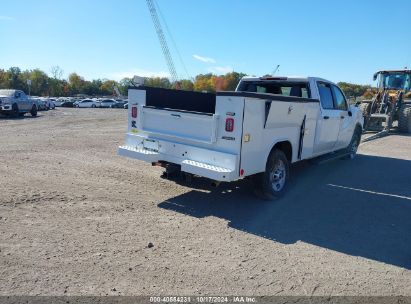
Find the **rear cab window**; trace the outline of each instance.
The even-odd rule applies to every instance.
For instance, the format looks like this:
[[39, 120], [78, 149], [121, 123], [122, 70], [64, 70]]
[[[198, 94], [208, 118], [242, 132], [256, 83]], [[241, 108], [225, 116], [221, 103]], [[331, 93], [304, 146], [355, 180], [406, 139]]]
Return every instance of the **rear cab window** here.
[[279, 81], [274, 81], [270, 80], [268, 81], [260, 80], [254, 81], [245, 81], [241, 82], [239, 86], [238, 91], [248, 92], [263, 93], [267, 93], [285, 96], [301, 97], [306, 98], [310, 98], [309, 86], [308, 82]]

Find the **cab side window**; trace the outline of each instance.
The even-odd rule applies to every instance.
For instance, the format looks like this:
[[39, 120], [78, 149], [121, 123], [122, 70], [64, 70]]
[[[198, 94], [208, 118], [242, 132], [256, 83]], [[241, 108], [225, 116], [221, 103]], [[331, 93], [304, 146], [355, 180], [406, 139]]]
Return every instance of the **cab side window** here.
[[337, 86], [333, 85], [332, 84], [332, 89], [334, 96], [334, 108], [340, 110], [346, 111], [347, 109], [347, 103], [343, 94], [339, 88]]
[[330, 84], [319, 82], [318, 85], [319, 92], [321, 105], [323, 109], [334, 109], [333, 95], [332, 92]]

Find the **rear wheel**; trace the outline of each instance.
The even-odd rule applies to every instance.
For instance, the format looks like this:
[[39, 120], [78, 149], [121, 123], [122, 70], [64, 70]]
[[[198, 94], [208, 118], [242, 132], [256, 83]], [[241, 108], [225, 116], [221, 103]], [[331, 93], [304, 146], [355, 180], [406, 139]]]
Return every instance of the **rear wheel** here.
[[411, 105], [409, 104], [405, 104], [401, 106], [399, 113], [398, 123], [398, 127], [400, 132], [409, 133], [411, 133]]
[[36, 117], [37, 115], [37, 109], [36, 105], [33, 105], [31, 110], [30, 113], [33, 117]]
[[267, 162], [266, 167], [266, 171], [262, 173], [255, 175], [254, 178], [255, 194], [259, 197], [265, 200], [274, 200], [280, 197], [284, 194], [287, 184], [289, 176], [289, 163], [284, 153], [281, 150], [275, 149], [271, 152]]

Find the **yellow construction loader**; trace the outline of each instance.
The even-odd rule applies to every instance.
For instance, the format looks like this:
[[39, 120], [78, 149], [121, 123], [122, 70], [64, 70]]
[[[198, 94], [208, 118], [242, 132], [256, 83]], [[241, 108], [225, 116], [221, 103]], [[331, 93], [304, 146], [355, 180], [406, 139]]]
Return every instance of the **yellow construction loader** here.
[[397, 121], [398, 131], [406, 133], [411, 133], [411, 70], [406, 69], [404, 70], [386, 70], [375, 73], [373, 78], [378, 84], [377, 88], [378, 90], [371, 100], [364, 100], [359, 103], [359, 106], [363, 112], [364, 120], [364, 131], [378, 131], [372, 138], [387, 135], [392, 128], [395, 121]]

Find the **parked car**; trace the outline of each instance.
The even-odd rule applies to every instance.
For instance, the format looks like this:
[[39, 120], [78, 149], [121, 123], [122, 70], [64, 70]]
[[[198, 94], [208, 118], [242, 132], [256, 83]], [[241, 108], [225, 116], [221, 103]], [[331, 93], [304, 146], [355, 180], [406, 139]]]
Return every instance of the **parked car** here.
[[81, 108], [95, 108], [97, 107], [97, 103], [96, 100], [88, 99], [84, 99], [76, 103], [76, 107]]
[[65, 100], [67, 101], [62, 102], [60, 106], [63, 107], [68, 107], [73, 108], [74, 106], [74, 101], [70, 100]]
[[121, 101], [115, 101], [117, 102], [109, 107], [114, 108], [119, 108], [123, 109], [125, 104], [126, 104], [125, 102]]
[[99, 103], [99, 107], [102, 108], [109, 108], [116, 104], [116, 101], [112, 99], [101, 99]]
[[23, 91], [19, 90], [6, 89], [2, 89], [0, 92], [0, 114], [4, 114], [16, 117], [17, 116], [22, 116], [26, 113], [30, 113], [33, 116], [37, 116], [37, 102], [29, 98]]
[[46, 104], [49, 110], [50, 109], [55, 109], [55, 100], [57, 99], [51, 98], [45, 98]]
[[38, 111], [42, 111], [49, 110], [49, 109], [48, 105], [45, 99], [37, 97], [33, 97], [35, 98], [30, 98], [36, 101], [38, 106]]
[[59, 97], [61, 98], [57, 98], [54, 103], [55, 103], [55, 105], [56, 107], [60, 107], [64, 101], [65, 102], [69, 100], [68, 99], [64, 97]]
[[349, 105], [341, 89], [333, 83], [324, 79], [312, 77], [300, 78], [278, 77], [246, 77], [241, 80], [235, 92], [219, 92], [215, 94], [152, 88], [130, 89], [128, 128], [125, 144], [119, 148], [119, 154], [165, 167], [167, 173], [180, 173], [191, 178], [194, 174], [214, 180], [214, 184], [234, 181], [248, 177], [253, 181], [256, 195], [267, 200], [273, 200], [284, 194], [289, 180], [291, 163], [320, 156], [325, 159], [338, 158], [354, 159], [360, 142], [364, 120], [360, 109], [353, 105]]

